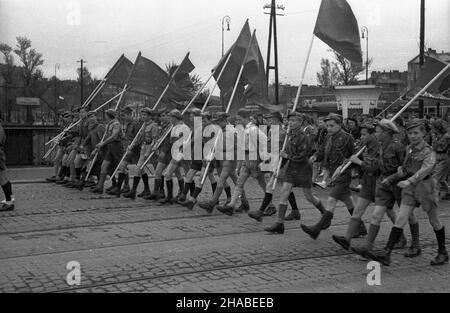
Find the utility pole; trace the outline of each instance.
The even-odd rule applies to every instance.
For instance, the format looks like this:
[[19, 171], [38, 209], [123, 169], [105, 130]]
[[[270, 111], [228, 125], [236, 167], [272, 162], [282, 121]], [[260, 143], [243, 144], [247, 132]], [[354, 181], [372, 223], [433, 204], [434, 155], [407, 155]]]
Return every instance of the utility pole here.
[[76, 62], [81, 63], [80, 80], [81, 99], [80, 106], [82, 106], [84, 102], [84, 91], [83, 72], [84, 74], [83, 68], [83, 64], [88, 62], [84, 61], [86, 60], [81, 59], [81, 60]]
[[[278, 105], [279, 103], [279, 85], [278, 62], [278, 58], [277, 39], [276, 20], [276, 16], [279, 15], [284, 16], [284, 14], [280, 14], [276, 13], [276, 9], [284, 10], [286, 8], [282, 5], [276, 5], [276, 0], [272, 0], [270, 4], [264, 5], [264, 9], [270, 8], [270, 13], [263, 13], [266, 14], [270, 14], [269, 30], [268, 45], [267, 56], [266, 73], [266, 77], [267, 85], [269, 85], [269, 71], [274, 69], [275, 73], [275, 104]], [[271, 52], [272, 40], [272, 35], [273, 33], [274, 45], [274, 66], [270, 65]]]
[[[425, 39], [425, 0], [421, 0], [420, 15], [420, 46], [419, 63], [421, 70], [424, 64], [424, 59]], [[424, 116], [424, 100], [420, 99], [419, 102], [419, 118], [423, 118]]]
[[57, 81], [56, 70], [60, 68], [60, 64], [58, 63], [55, 64], [54, 83], [54, 109], [55, 119], [54, 121], [56, 126], [58, 123], [58, 119], [57, 106], [58, 102], [57, 93]]

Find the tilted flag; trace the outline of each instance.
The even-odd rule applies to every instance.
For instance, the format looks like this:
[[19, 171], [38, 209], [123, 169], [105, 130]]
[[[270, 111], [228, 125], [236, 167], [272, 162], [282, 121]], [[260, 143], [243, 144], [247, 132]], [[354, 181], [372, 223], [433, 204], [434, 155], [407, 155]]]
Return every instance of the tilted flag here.
[[267, 81], [264, 62], [255, 34], [250, 48], [247, 58], [244, 69], [243, 75], [245, 78], [248, 85], [245, 92], [245, 96], [251, 101], [256, 102], [266, 102], [268, 98], [268, 92]]
[[[157, 98], [161, 95], [164, 90], [169, 83], [170, 77], [168, 73], [152, 61], [144, 57], [140, 56], [136, 61], [135, 68], [128, 83], [129, 89], [130, 91], [143, 94]], [[181, 87], [176, 84], [177, 78], [180, 80], [184, 79], [186, 74], [190, 72], [194, 67], [187, 56], [179, 66], [180, 68], [164, 96], [165, 99], [177, 100], [181, 101], [190, 99], [191, 95], [191, 91], [187, 88]], [[178, 77], [178, 72], [181, 75]]]
[[106, 75], [105, 78], [106, 83], [110, 84], [114, 86], [122, 88], [125, 84], [129, 76], [133, 66], [133, 63], [127, 58], [123, 55], [122, 55], [115, 64]]
[[314, 31], [314, 35], [324, 42], [339, 54], [341, 55], [349, 61], [355, 66], [361, 68], [362, 66], [362, 59], [359, 30], [357, 21], [350, 6], [346, 0], [322, 0], [317, 19]]
[[171, 68], [170, 77], [176, 72], [175, 76], [167, 93], [166, 98], [170, 99], [179, 100], [190, 100], [193, 96], [193, 90], [194, 86], [192, 81], [190, 77], [190, 73], [196, 68], [192, 63], [189, 58], [189, 52], [187, 54], [180, 64], [180, 65]]
[[218, 83], [219, 88], [222, 92], [226, 92], [234, 86], [236, 80], [246, 52], [249, 43], [252, 37], [249, 26], [247, 19], [237, 39], [233, 45], [229, 49], [221, 59], [215, 69], [214, 77], [217, 81], [219, 75], [229, 56], [231, 53], [231, 57], [226, 66]]

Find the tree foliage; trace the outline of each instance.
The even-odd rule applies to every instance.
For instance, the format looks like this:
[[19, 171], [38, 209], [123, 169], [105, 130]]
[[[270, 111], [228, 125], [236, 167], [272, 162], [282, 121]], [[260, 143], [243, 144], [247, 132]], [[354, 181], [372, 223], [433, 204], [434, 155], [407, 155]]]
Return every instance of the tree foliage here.
[[0, 51], [3, 55], [4, 66], [1, 72], [1, 74], [4, 79], [6, 83], [11, 84], [13, 79], [13, 75], [15, 70], [14, 64], [14, 60], [12, 52], [13, 48], [8, 45], [3, 43], [0, 43]]
[[[364, 71], [363, 67], [356, 66], [339, 54], [333, 50], [334, 56], [334, 61], [322, 58], [321, 63], [321, 71], [317, 73], [317, 79], [320, 84], [325, 87], [332, 87], [338, 85], [355, 85], [358, 81], [358, 76]], [[372, 63], [372, 59], [369, 59], [369, 67]]]
[[29, 90], [35, 82], [39, 79], [43, 78], [43, 74], [41, 69], [39, 67], [45, 62], [42, 58], [42, 54], [37, 52], [35, 48], [32, 48], [31, 40], [25, 37], [19, 37], [16, 37], [17, 43], [14, 52], [16, 54], [23, 65], [22, 76], [25, 87], [25, 90]]

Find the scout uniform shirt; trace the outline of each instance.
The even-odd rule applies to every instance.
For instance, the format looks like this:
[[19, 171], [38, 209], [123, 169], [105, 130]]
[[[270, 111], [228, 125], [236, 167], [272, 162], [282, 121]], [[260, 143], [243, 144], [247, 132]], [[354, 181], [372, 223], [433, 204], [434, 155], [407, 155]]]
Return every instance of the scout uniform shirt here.
[[107, 124], [106, 133], [104, 139], [110, 138], [113, 134], [113, 133], [117, 132], [115, 138], [109, 143], [119, 141], [123, 138], [122, 129], [121, 125], [118, 119], [113, 119]]
[[421, 206], [424, 211], [427, 212], [433, 209], [437, 209], [438, 197], [438, 189], [434, 179], [430, 179], [436, 162], [436, 157], [435, 153], [429, 145], [424, 140], [416, 146], [410, 145], [407, 148], [404, 164], [402, 167], [404, 173], [409, 176], [408, 181], [412, 184], [407, 187], [402, 189], [402, 205], [413, 207]]
[[304, 188], [310, 188], [312, 185], [312, 166], [308, 159], [312, 154], [312, 149], [313, 147], [311, 138], [299, 127], [290, 129], [285, 151], [287, 155], [288, 163], [286, 167], [283, 181], [292, 184], [297, 187]]
[[[329, 169], [330, 173], [334, 173], [339, 166], [343, 164], [344, 160], [348, 158], [354, 154], [354, 140], [352, 136], [341, 129], [335, 134], [328, 134], [323, 144], [319, 148], [316, 154], [316, 162], [324, 161], [324, 166]], [[349, 167], [348, 171], [352, 167]]]
[[139, 130], [142, 125], [138, 120], [131, 120], [123, 124], [123, 125], [124, 145], [129, 146], [137, 134]]
[[415, 146], [409, 145], [406, 150], [406, 155], [404, 163], [402, 167], [404, 173], [412, 176], [407, 179], [413, 184], [417, 184], [421, 180], [428, 179], [433, 170], [434, 166], [436, 162], [436, 154], [428, 144], [424, 141], [419, 144]]

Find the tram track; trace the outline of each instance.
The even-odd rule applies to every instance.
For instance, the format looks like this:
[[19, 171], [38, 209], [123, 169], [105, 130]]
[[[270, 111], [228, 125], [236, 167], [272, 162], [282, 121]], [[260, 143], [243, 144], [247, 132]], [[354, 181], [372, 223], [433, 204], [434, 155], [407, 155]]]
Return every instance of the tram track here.
[[[278, 265], [281, 269], [283, 263], [306, 261], [311, 261], [319, 259], [338, 257], [343, 257], [356, 254], [342, 250], [341, 252], [331, 253], [313, 256], [305, 256], [290, 258], [286, 258], [279, 260], [274, 260], [255, 262], [249, 262], [244, 264], [234, 265], [218, 266], [213, 268], [198, 270], [193, 270], [175, 273], [156, 275], [150, 275], [138, 278], [124, 279], [112, 282], [93, 283], [87, 286], [77, 286], [46, 291], [44, 293], [59, 293], [87, 291], [97, 288], [140, 282], [145, 282], [170, 278], [175, 277], [209, 273], [217, 271], [236, 270], [244, 268], [268, 265]], [[430, 248], [435, 246], [435, 243], [422, 244], [422, 249]], [[394, 252], [394, 254], [399, 254], [399, 252]]]

